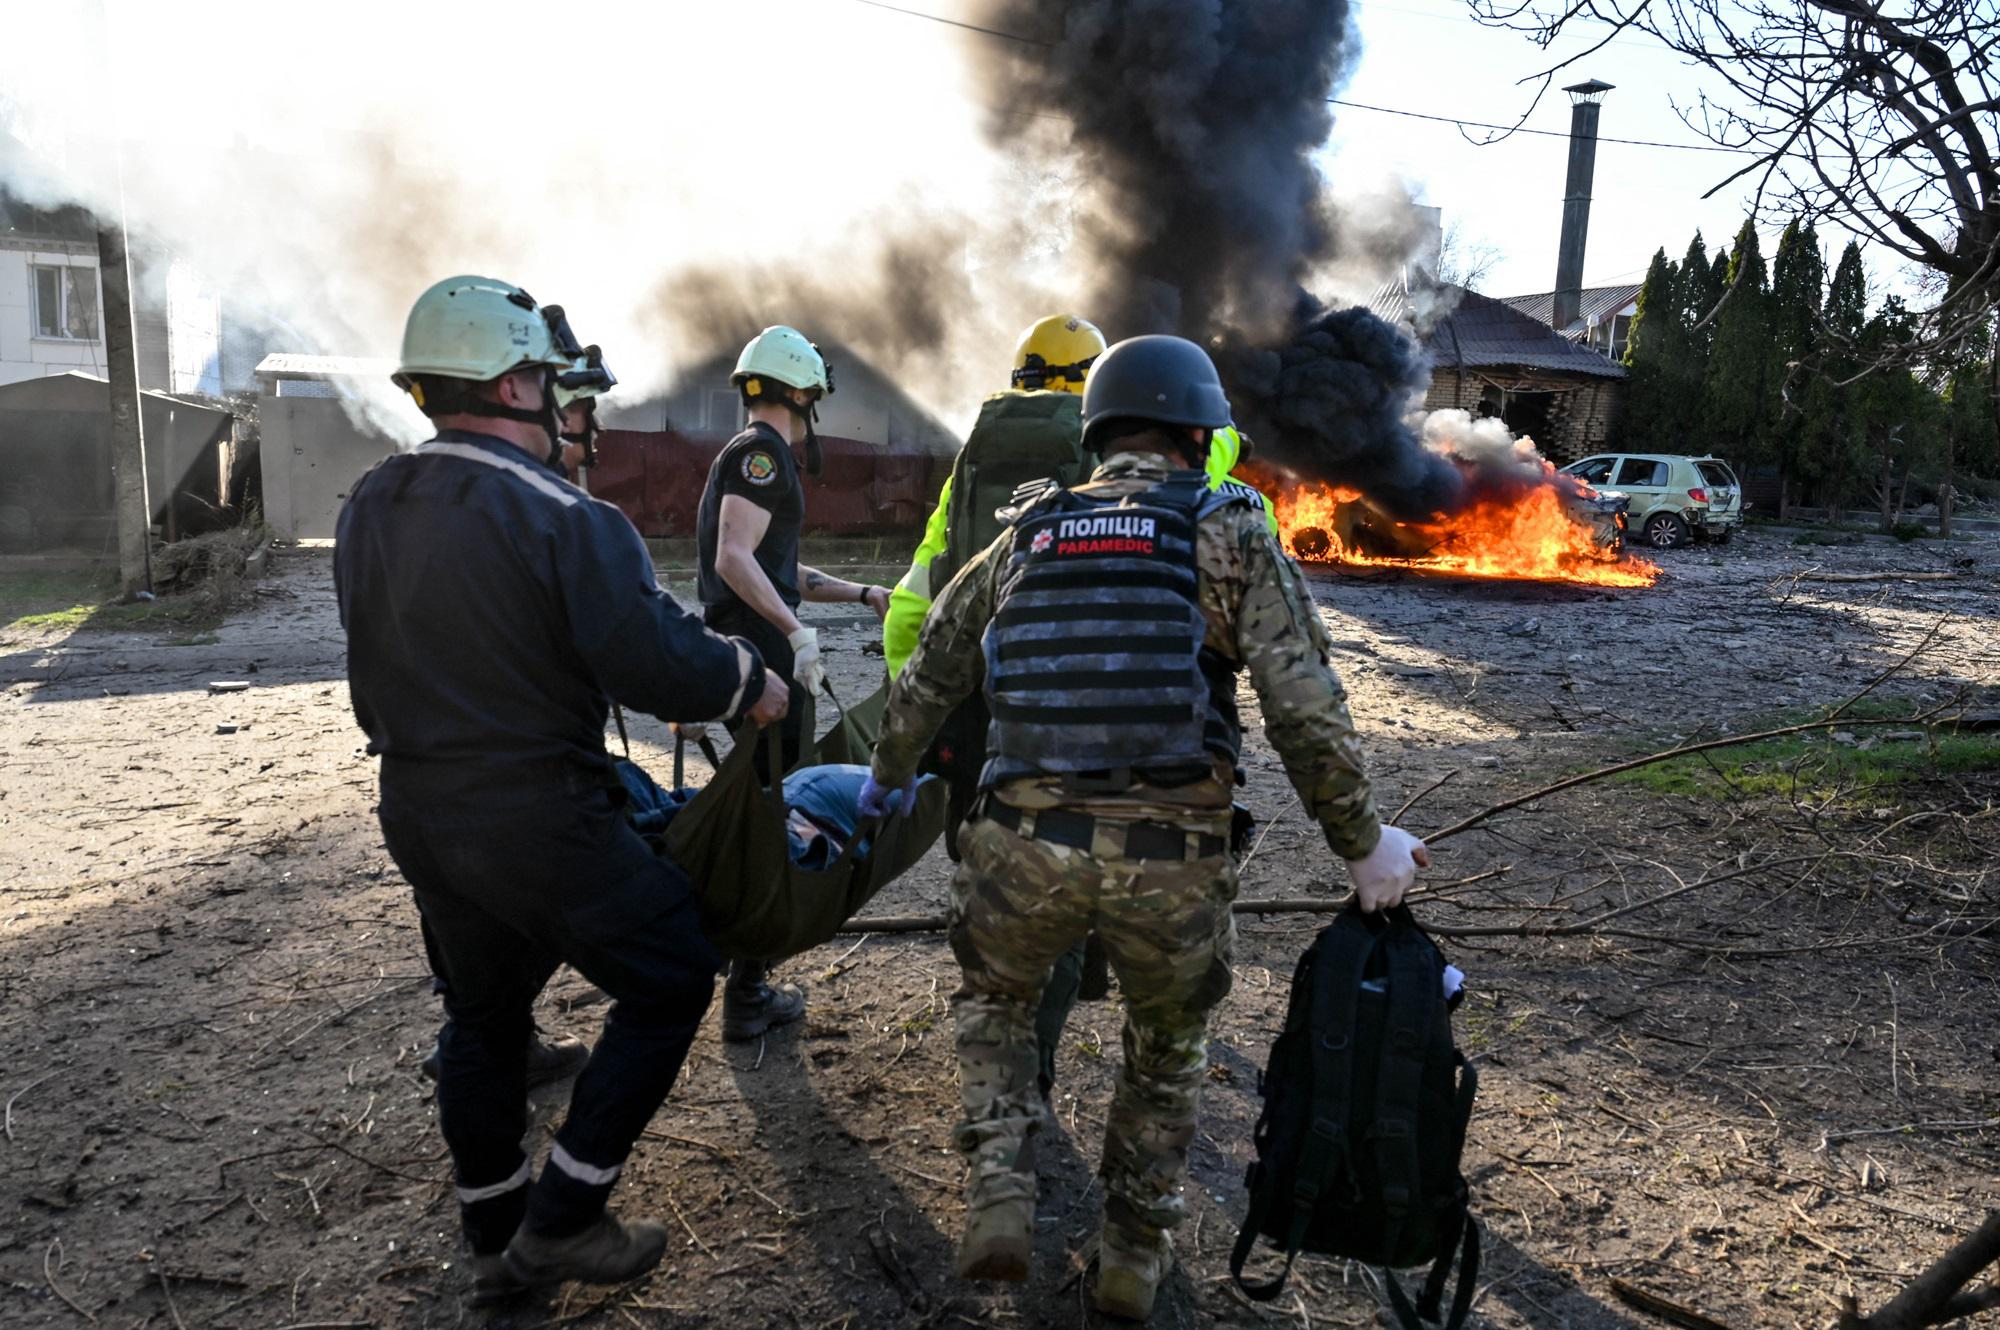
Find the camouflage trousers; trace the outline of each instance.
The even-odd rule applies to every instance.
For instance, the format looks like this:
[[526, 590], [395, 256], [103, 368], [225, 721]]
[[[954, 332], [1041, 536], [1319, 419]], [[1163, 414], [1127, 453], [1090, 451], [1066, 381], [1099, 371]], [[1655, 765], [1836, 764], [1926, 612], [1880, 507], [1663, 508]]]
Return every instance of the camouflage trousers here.
[[[1227, 855], [1195, 860], [1134, 860], [1036, 841], [983, 818], [965, 825], [950, 914], [950, 940], [964, 976], [953, 1002], [964, 1115], [953, 1136], [970, 1163], [969, 1203], [974, 1207], [1035, 1195], [1035, 1175], [1022, 1166], [1022, 1149], [1041, 1126], [1045, 1109], [1037, 1084], [1036, 1006], [1054, 963], [1094, 929], [1105, 947], [1126, 1003], [1121, 1072], [1107, 1126], [1100, 1174], [1106, 1187], [1106, 1220], [1142, 1235], [1171, 1228], [1185, 1216], [1180, 1186], [1195, 1129], [1198, 1094], [1206, 1072], [1206, 1016], [1230, 989], [1236, 868]], [[1101, 835], [1097, 851], [1113, 844]]]

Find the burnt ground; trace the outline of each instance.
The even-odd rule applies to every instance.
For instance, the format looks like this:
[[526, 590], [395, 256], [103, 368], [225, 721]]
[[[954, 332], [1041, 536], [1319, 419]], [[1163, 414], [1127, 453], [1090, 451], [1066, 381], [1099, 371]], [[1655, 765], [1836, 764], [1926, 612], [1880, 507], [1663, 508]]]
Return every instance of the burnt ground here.
[[[1063, 1050], [1033, 1283], [995, 1291], [951, 1277], [960, 1210], [949, 1008], [956, 967], [936, 934], [849, 938], [782, 967], [813, 992], [806, 1024], [754, 1047], [723, 1047], [711, 1023], [625, 1177], [622, 1206], [658, 1212], [676, 1233], [664, 1267], [628, 1290], [580, 1290], [492, 1317], [460, 1307], [465, 1278], [430, 1090], [415, 1068], [437, 1024], [409, 900], [372, 824], [372, 771], [347, 708], [325, 556], [290, 553], [212, 641], [128, 633], [8, 634], [0, 643], [0, 1102], [0, 1325], [197, 1327], [543, 1325], [860, 1327], [1095, 1324], [1076, 1274], [1100, 1200], [1091, 1177], [1118, 1051], [1116, 1006], [1081, 1006]], [[1689, 796], [1643, 784], [1589, 784], [1440, 843], [1425, 917], [1471, 980], [1456, 1027], [1483, 1080], [1465, 1168], [1489, 1239], [1477, 1323], [1604, 1330], [1660, 1324], [1613, 1294], [1619, 1278], [1741, 1327], [1827, 1326], [1842, 1293], [1875, 1304], [1995, 1205], [2000, 1146], [2000, 943], [1978, 923], [2000, 914], [1989, 876], [1996, 775], [1975, 768], [1884, 791], [1729, 786]], [[1456, 772], [1405, 817], [1420, 831], [1597, 762], [1845, 697], [1940, 632], [1880, 693], [1915, 706], [2000, 673], [2000, 543], [1819, 549], [1753, 531], [1729, 549], [1670, 552], [1659, 587], [1627, 593], [1315, 574], [1386, 809]], [[1244, 918], [1235, 990], [1218, 1011], [1186, 1228], [1155, 1325], [1369, 1325], [1378, 1307], [1369, 1272], [1309, 1259], [1277, 1303], [1251, 1307], [1226, 1282], [1262, 1062], [1284, 1011], [1291, 967], [1321, 918]], [[1246, 796], [1270, 821], [1243, 881], [1246, 898], [1328, 893], [1339, 876], [1258, 737]], [[844, 609], [824, 616], [836, 682], [856, 696], [873, 685], [869, 622]], [[870, 908], [903, 913], [941, 909], [949, 866], [938, 851]], [[603, 1010], [565, 973], [540, 1011], [547, 1027], [590, 1036]], [[1954, 581], [1827, 582], [1798, 574], [1948, 570], [1974, 559]], [[1639, 903], [1685, 884], [1679, 895], [1570, 936], [1518, 936]], [[662, 726], [638, 721], [641, 759], [665, 775]], [[536, 1141], [562, 1113], [561, 1087], [535, 1094]], [[215, 679], [249, 680], [247, 693], [210, 695]]]

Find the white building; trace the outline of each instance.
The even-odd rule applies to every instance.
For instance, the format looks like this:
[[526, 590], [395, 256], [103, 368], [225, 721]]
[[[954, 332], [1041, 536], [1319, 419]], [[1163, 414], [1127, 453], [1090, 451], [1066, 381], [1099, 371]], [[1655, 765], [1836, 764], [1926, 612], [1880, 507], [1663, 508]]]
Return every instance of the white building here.
[[43, 210], [22, 206], [0, 193], [0, 384], [81, 370], [103, 377], [105, 365], [95, 237], [90, 216], [80, 209]]
[[[0, 385], [79, 370], [102, 377], [106, 372], [95, 220], [82, 208], [43, 209], [21, 204], [0, 187]], [[130, 243], [136, 353], [141, 388], [167, 393], [218, 396], [255, 387], [254, 369], [263, 352], [260, 339], [241, 328], [225, 327], [222, 303], [195, 269], [135, 236]]]

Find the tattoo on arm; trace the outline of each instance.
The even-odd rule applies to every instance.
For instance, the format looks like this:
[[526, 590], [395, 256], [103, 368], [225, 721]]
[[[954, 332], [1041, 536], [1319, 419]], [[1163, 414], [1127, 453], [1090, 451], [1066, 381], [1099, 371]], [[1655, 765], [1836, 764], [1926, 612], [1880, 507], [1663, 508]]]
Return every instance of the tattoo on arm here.
[[806, 590], [818, 590], [829, 584], [830, 580], [827, 576], [817, 571], [810, 571], [805, 574], [804, 585]]

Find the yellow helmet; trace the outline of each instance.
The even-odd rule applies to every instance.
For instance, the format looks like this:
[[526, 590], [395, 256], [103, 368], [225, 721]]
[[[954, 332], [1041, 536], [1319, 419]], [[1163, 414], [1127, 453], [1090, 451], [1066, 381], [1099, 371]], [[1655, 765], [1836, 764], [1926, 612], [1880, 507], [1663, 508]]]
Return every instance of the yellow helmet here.
[[1012, 384], [1016, 389], [1051, 390], [1081, 394], [1090, 365], [1108, 348], [1105, 338], [1095, 325], [1075, 315], [1054, 315], [1039, 320], [1022, 334], [1015, 351]]

